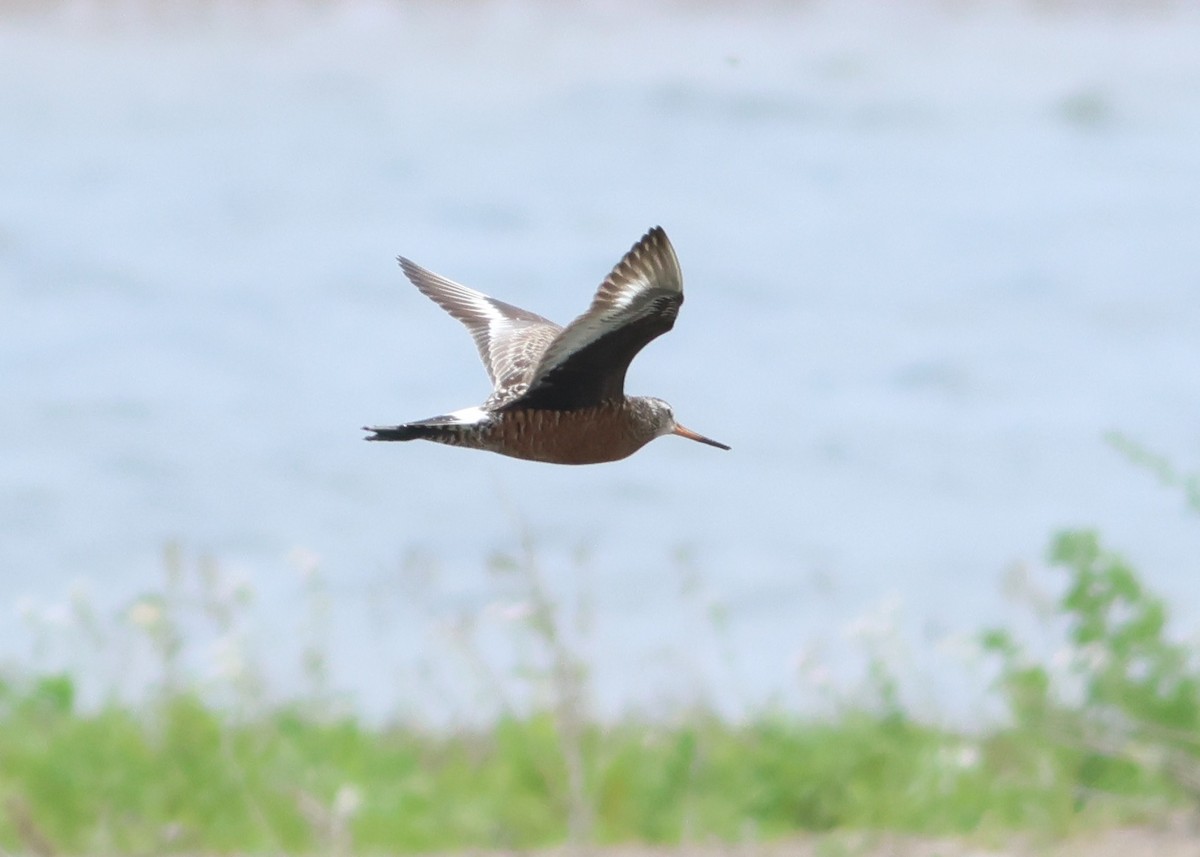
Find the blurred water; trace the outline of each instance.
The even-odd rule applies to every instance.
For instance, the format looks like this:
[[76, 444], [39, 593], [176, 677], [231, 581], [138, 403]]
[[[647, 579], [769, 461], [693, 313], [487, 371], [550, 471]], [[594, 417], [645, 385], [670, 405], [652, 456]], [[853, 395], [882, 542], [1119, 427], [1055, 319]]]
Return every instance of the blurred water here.
[[[999, 575], [1014, 561], [1036, 559], [1056, 527], [1095, 525], [1171, 597], [1186, 628], [1196, 621], [1198, 524], [1180, 499], [1117, 455], [1102, 436], [1116, 429], [1194, 468], [1200, 431], [1200, 17], [1191, 8], [1066, 12], [843, 4], [755, 6], [358, 3], [152, 7], [70, 4], [0, 16], [0, 603], [55, 601], [80, 577], [110, 606], [157, 585], [166, 541], [213, 554], [256, 587], [267, 642], [303, 623], [299, 581], [285, 557], [298, 546], [317, 554], [336, 603], [335, 675], [369, 707], [388, 708], [400, 692], [379, 679], [380, 663], [407, 670], [439, 644], [421, 630], [428, 619], [481, 609], [498, 591], [482, 567], [492, 550], [515, 550], [526, 527], [555, 592], [585, 591], [595, 617], [589, 645], [602, 707], [641, 704], [709, 688], [722, 704], [795, 693], [794, 660], [813, 640], [836, 641], [851, 619], [896, 596], [920, 660], [940, 636], [1004, 617]], [[561, 322], [575, 317], [620, 254], [651, 224], [665, 225], [684, 265], [689, 298], [678, 327], [635, 361], [630, 390], [669, 399], [683, 423], [734, 446], [732, 453], [665, 438], [621, 464], [559, 469], [431, 445], [365, 445], [358, 426], [427, 416], [482, 401], [488, 386], [467, 335], [402, 279], [396, 253]], [[438, 558], [438, 579], [418, 598], [395, 582], [413, 551]], [[729, 609], [724, 645], [702, 617], [713, 603]], [[9, 614], [0, 646], [21, 652], [23, 630]]]

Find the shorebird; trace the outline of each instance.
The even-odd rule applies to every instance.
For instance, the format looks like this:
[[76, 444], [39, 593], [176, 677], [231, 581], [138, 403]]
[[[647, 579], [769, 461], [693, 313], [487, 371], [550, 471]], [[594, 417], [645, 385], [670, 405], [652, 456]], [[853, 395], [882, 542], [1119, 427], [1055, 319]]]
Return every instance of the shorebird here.
[[560, 464], [590, 464], [624, 459], [658, 436], [674, 434], [726, 450], [731, 448], [677, 424], [671, 406], [659, 398], [624, 395], [624, 380], [632, 359], [649, 342], [672, 328], [683, 300], [682, 274], [674, 251], [662, 227], [653, 228], [635, 244], [601, 284], [588, 310], [564, 328], [531, 312], [500, 301], [431, 272], [400, 256], [398, 261], [411, 283], [469, 329], [495, 388], [483, 405], [396, 426], [364, 427], [370, 441], [405, 441], [419, 439], [494, 452], [518, 458]]

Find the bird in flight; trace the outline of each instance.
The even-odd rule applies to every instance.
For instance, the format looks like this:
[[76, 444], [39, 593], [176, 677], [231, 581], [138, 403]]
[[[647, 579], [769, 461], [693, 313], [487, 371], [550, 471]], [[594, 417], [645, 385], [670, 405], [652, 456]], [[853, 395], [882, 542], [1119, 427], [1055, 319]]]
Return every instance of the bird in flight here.
[[646, 344], [672, 328], [683, 301], [681, 270], [672, 245], [662, 227], [653, 228], [635, 244], [600, 285], [588, 310], [564, 328], [531, 312], [503, 302], [442, 277], [401, 256], [398, 261], [411, 283], [469, 329], [495, 388], [484, 404], [401, 425], [365, 427], [370, 441], [405, 441], [419, 439], [494, 452], [517, 458], [562, 464], [590, 464], [624, 459], [658, 436], [674, 434], [726, 450], [731, 448], [679, 425], [668, 403], [655, 397], [625, 396], [624, 381], [630, 362]]

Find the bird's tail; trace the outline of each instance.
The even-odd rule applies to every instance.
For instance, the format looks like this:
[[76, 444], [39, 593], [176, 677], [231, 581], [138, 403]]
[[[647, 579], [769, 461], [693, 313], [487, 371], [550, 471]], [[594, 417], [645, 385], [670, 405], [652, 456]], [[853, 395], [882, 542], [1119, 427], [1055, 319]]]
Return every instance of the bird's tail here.
[[407, 424], [392, 426], [385, 426], [363, 427], [364, 431], [372, 432], [364, 439], [370, 441], [405, 441], [430, 438], [437, 429], [432, 427], [423, 425], [419, 424]]
[[479, 429], [487, 416], [480, 409], [474, 408], [400, 425], [364, 427], [365, 431], [372, 432], [365, 439], [369, 441], [396, 441], [425, 440], [460, 445], [467, 441], [467, 437]]

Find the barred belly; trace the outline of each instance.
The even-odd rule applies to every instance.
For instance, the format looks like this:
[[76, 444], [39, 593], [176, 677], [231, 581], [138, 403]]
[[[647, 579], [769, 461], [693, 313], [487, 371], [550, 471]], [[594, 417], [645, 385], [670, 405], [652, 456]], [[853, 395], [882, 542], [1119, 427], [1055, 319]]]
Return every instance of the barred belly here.
[[558, 464], [590, 464], [620, 460], [634, 453], [656, 436], [655, 428], [638, 419], [636, 414], [622, 401], [571, 411], [524, 409], [496, 413], [491, 424], [483, 433], [484, 448], [512, 457]]

